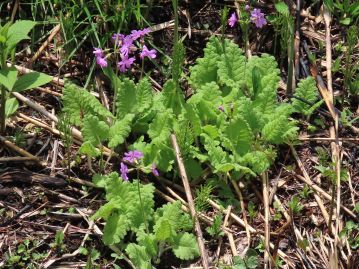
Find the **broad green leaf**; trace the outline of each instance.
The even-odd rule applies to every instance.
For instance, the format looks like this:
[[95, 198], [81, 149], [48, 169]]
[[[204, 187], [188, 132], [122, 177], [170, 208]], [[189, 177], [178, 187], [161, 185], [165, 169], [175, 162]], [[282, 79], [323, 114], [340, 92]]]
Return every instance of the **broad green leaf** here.
[[84, 138], [85, 141], [89, 141], [93, 144], [91, 145], [97, 146], [101, 144], [101, 142], [107, 139], [109, 135], [109, 127], [104, 121], [100, 121], [98, 117], [89, 115], [87, 115], [84, 120], [82, 131]]
[[151, 257], [150, 256], [147, 252], [145, 247], [144, 246], [140, 246], [136, 244], [132, 243], [130, 243], [126, 248], [126, 252], [128, 255], [131, 261], [133, 262], [137, 269], [152, 269], [151, 261]]
[[6, 100], [5, 109], [5, 118], [7, 118], [16, 112], [18, 108], [19, 104], [16, 98], [10, 98]]
[[278, 12], [283, 15], [288, 16], [289, 14], [289, 9], [287, 5], [283, 2], [278, 2], [280, 3], [276, 3], [275, 6], [275, 7], [277, 11]]
[[318, 99], [318, 91], [317, 89], [315, 80], [311, 77], [307, 77], [306, 79], [302, 79], [298, 84], [298, 86], [294, 94], [295, 97], [291, 98], [293, 107], [296, 112], [301, 113], [307, 116], [311, 115], [308, 113], [309, 109], [313, 106]]
[[187, 233], [179, 234], [177, 235], [174, 241], [173, 252], [176, 256], [176, 257], [181, 259], [184, 260], [189, 260], [199, 256], [199, 251], [196, 239], [194, 235], [186, 232]]
[[164, 241], [172, 237], [171, 225], [168, 219], [162, 219], [156, 222], [155, 231], [155, 235], [157, 240]]
[[84, 154], [90, 157], [97, 157], [101, 155], [101, 154], [100, 150], [93, 145], [90, 141], [85, 141], [81, 146], [79, 150], [79, 151], [80, 154]]
[[123, 118], [125, 115], [136, 112], [137, 107], [136, 109], [137, 104], [136, 97], [136, 86], [134, 82], [132, 80], [125, 78], [120, 84], [118, 90], [117, 88], [116, 105], [117, 115], [115, 115], [119, 118]]
[[110, 245], [118, 243], [123, 239], [130, 227], [130, 225], [129, 221], [126, 217], [125, 215], [115, 212], [110, 215], [110, 216], [107, 220], [106, 224], [104, 228], [103, 236], [103, 240], [106, 245]]
[[[226, 138], [229, 138], [226, 141], [225, 145], [228, 149], [232, 150], [233, 153], [238, 153], [236, 154], [242, 155], [249, 151], [252, 142], [253, 136], [252, 132], [248, 124], [243, 118], [239, 117], [237, 117], [237, 118], [231, 121], [225, 131]], [[230, 145], [227, 145], [229, 141]]]
[[127, 114], [123, 119], [119, 120], [118, 120], [110, 127], [109, 132], [109, 142], [108, 146], [111, 148], [114, 148], [124, 142], [126, 138], [129, 134], [131, 130], [131, 124], [134, 117], [134, 114]]
[[52, 81], [52, 77], [42, 73], [36, 72], [32, 72], [19, 77], [19, 78], [16, 82], [12, 90], [12, 91], [16, 92], [20, 92], [29, 89], [41, 86]]
[[16, 68], [12, 66], [13, 67], [8, 67], [1, 69], [0, 70], [0, 84], [4, 85], [4, 87], [10, 91], [12, 90], [16, 82], [18, 72]]
[[31, 30], [36, 24], [36, 22], [35, 21], [23, 20], [19, 20], [10, 26], [8, 30], [6, 44], [7, 48], [11, 50], [14, 47], [21, 41], [25, 39], [29, 39], [28, 34]]

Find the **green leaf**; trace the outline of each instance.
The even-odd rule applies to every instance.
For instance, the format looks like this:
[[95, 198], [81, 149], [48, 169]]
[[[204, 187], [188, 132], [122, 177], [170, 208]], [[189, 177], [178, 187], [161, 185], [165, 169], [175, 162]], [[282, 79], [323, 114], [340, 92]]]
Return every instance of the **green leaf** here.
[[101, 154], [100, 150], [93, 145], [90, 141], [85, 141], [81, 146], [79, 150], [79, 151], [80, 154], [84, 154], [90, 157], [97, 157], [101, 155]]
[[212, 36], [207, 43], [204, 52], [204, 58], [196, 58], [196, 65], [190, 67], [190, 76], [189, 80], [190, 84], [195, 88], [193, 89], [198, 89], [202, 85], [208, 83], [217, 81], [217, 71], [218, 69], [217, 64], [220, 58], [222, 51], [222, 47], [218, 39], [214, 36]]
[[16, 68], [12, 66], [11, 67], [7, 67], [0, 70], [0, 84], [4, 85], [6, 89], [7, 89], [10, 91], [12, 90], [16, 82], [18, 72]]
[[218, 63], [218, 75], [221, 82], [229, 86], [241, 85], [244, 81], [246, 73], [246, 58], [243, 54], [243, 51], [234, 43], [230, 42], [226, 48], [225, 53], [221, 55], [220, 61]]
[[179, 234], [177, 235], [174, 241], [173, 252], [177, 258], [184, 260], [189, 260], [199, 256], [199, 251], [195, 236], [192, 234], [185, 232], [187, 233]]
[[148, 134], [151, 139], [153, 144], [166, 143], [164, 142], [169, 141], [169, 139], [171, 132], [172, 127], [173, 115], [170, 110], [166, 110], [159, 113], [158, 113], [156, 117], [153, 121], [149, 126]]
[[311, 77], [307, 77], [306, 79], [302, 79], [298, 84], [298, 88], [295, 91], [295, 92], [294, 96], [298, 98], [291, 98], [293, 107], [296, 112], [301, 113], [307, 116], [311, 115], [308, 112], [310, 109], [318, 99], [318, 93], [315, 80]]
[[248, 249], [248, 250], [246, 254], [246, 264], [248, 269], [253, 269], [257, 268], [257, 267], [259, 263], [258, 254], [254, 249]]
[[16, 112], [18, 108], [19, 104], [16, 98], [10, 98], [6, 100], [5, 109], [5, 118], [7, 118]]
[[134, 114], [129, 114], [124, 117], [124, 118], [120, 120], [116, 120], [116, 122], [110, 127], [109, 132], [109, 141], [108, 145], [110, 148], [114, 148], [119, 145], [121, 145], [129, 134], [131, 130], [131, 124], [134, 117]]
[[231, 121], [225, 130], [224, 134], [225, 133], [227, 140], [225, 140], [224, 146], [231, 150], [232, 150], [233, 153], [238, 153], [236, 154], [242, 155], [249, 151], [252, 141], [253, 135], [248, 124], [243, 118], [239, 117], [237, 117], [237, 118]]
[[167, 219], [162, 219], [156, 222], [155, 231], [155, 235], [157, 240], [164, 241], [172, 237], [173, 236], [172, 234], [170, 221]]
[[42, 73], [36, 72], [32, 72], [19, 77], [14, 86], [12, 90], [12, 91], [16, 92], [20, 92], [29, 89], [41, 86], [51, 81], [52, 81], [52, 77]]
[[92, 145], [96, 146], [100, 145], [102, 141], [106, 140], [109, 136], [109, 127], [104, 121], [100, 121], [98, 117], [96, 116], [87, 115], [84, 120], [82, 131], [84, 138], [85, 141], [89, 141], [93, 144]]
[[120, 84], [118, 89], [117, 90], [116, 102], [117, 114], [116, 116], [119, 118], [123, 118], [124, 116], [128, 114], [133, 113], [136, 111], [136, 86], [134, 82], [132, 80], [125, 78]]
[[138, 269], [152, 269], [151, 262], [151, 258], [149, 254], [147, 252], [145, 247], [144, 246], [140, 246], [136, 244], [132, 243], [130, 243], [126, 248], [126, 252], [128, 255], [130, 259]]
[[72, 83], [66, 82], [63, 92], [64, 94], [62, 98], [63, 104], [63, 112], [67, 114], [71, 123], [79, 126], [83, 126], [83, 120], [86, 115], [93, 115], [98, 117], [102, 120], [109, 118], [113, 118], [112, 113], [107, 110], [99, 101], [98, 99], [85, 89], [78, 86]]
[[288, 16], [289, 14], [289, 9], [287, 5], [283, 2], [280, 2], [275, 4], [275, 9], [276, 7], [277, 12], [283, 15]]
[[19, 20], [10, 26], [7, 35], [6, 47], [10, 50], [14, 47], [21, 41], [25, 39], [29, 39], [28, 34], [31, 30], [36, 24], [36, 22], [35, 21], [23, 20]]
[[127, 232], [130, 228], [130, 223], [128, 219], [127, 219], [125, 215], [115, 212], [110, 215], [110, 216], [107, 220], [106, 224], [104, 228], [103, 236], [103, 240], [106, 245], [110, 245], [118, 243], [123, 239]]
[[152, 99], [153, 97], [151, 84], [147, 78], [144, 78], [140, 80], [136, 86], [136, 107], [138, 112], [141, 113], [146, 112], [146, 110], [150, 108], [152, 104]]

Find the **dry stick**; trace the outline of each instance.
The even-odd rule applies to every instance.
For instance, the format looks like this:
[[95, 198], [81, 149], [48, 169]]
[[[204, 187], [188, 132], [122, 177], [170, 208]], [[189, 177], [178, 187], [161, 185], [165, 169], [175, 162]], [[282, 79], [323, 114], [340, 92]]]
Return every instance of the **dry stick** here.
[[26, 162], [30, 161], [35, 162], [39, 162], [39, 160], [36, 156], [32, 157], [22, 157], [16, 156], [18, 157], [4, 157], [0, 158], [0, 163], [13, 162]]
[[185, 168], [175, 134], [171, 134], [171, 139], [174, 150], [176, 155], [176, 159], [178, 164], [179, 170], [185, 191], [186, 196], [190, 211], [190, 213], [195, 223], [195, 230], [197, 237], [197, 241], [200, 251], [202, 259], [202, 264], [204, 268], [205, 269], [209, 269], [208, 258], [203, 239], [202, 231], [198, 220], [196, 211], [195, 210], [194, 203], [190, 187]]
[[264, 204], [265, 218], [264, 222], [265, 228], [265, 242], [264, 263], [264, 268], [266, 269], [271, 266], [269, 265], [270, 249], [270, 228], [269, 219], [270, 215], [269, 208], [269, 188], [268, 175], [266, 172], [261, 174], [262, 182], [263, 200]]
[[[340, 147], [338, 139], [338, 115], [336, 112], [334, 119], [334, 128], [333, 125], [330, 129], [330, 134], [332, 138], [336, 138], [335, 142], [331, 142], [332, 154], [332, 158], [335, 163], [336, 177], [337, 204], [336, 205], [336, 223], [334, 233], [334, 257], [336, 261], [335, 267], [339, 267], [339, 260], [338, 251], [340, 242], [339, 237], [340, 211], [340, 206], [341, 196], [340, 192], [341, 186], [340, 169], [341, 171], [340, 151]], [[327, 80], [327, 86], [331, 99], [332, 104], [334, 103], [333, 100], [332, 75], [331, 64], [332, 66], [332, 61], [331, 28], [331, 15], [326, 5], [324, 5], [324, 17], [326, 32], [326, 58]], [[330, 215], [330, 224], [332, 220], [333, 211], [334, 207], [334, 192], [332, 196]], [[333, 185], [333, 190], [335, 190], [334, 183]]]
[[[306, 171], [301, 161], [300, 160], [296, 151], [292, 145], [290, 145], [290, 147], [299, 167], [300, 167], [303, 173], [304, 177], [299, 175], [296, 175], [296, 177], [305, 183], [321, 195], [326, 199], [328, 200], [332, 200], [332, 196], [330, 195], [312, 181]], [[359, 218], [351, 211], [351, 210], [346, 207], [342, 205], [340, 206], [343, 210], [343, 211], [356, 220]]]
[[245, 225], [246, 233], [248, 241], [248, 247], [250, 246], [251, 242], [251, 237], [250, 232], [248, 227], [248, 223], [247, 219], [246, 212], [244, 204], [243, 196], [237, 182], [231, 179], [231, 182], [238, 196], [240, 201], [240, 205], [243, 217], [243, 220]]
[[[227, 208], [227, 213], [225, 217], [222, 225], [222, 229], [224, 230], [228, 224], [228, 220], [231, 212], [232, 207], [230, 204]], [[223, 241], [223, 237], [221, 236], [219, 240], [217, 249], [216, 251], [217, 263], [219, 262], [220, 252]], [[234, 253], [233, 254], [234, 256]]]
[[325, 142], [332, 142], [337, 140], [341, 142], [348, 142], [359, 143], [359, 138], [330, 138], [312, 137], [299, 137], [299, 140], [302, 141], [308, 141]]
[[40, 165], [44, 166], [47, 164], [44, 162], [40, 161], [40, 159], [23, 149], [17, 146], [8, 140], [4, 137], [0, 135], [0, 142], [6, 144], [4, 145], [11, 149], [23, 156], [26, 157], [30, 158], [39, 163]]
[[294, 62], [295, 66], [295, 78], [298, 79], [299, 79], [300, 72], [299, 74], [300, 68], [300, 32], [301, 22], [300, 20], [301, 0], [297, 0], [296, 9], [296, 26], [294, 44], [295, 58]]
[[47, 39], [41, 46], [32, 58], [28, 61], [27, 65], [28, 67], [32, 66], [33, 62], [35, 62], [38, 57], [39, 57], [42, 52], [48, 45], [59, 31], [60, 31], [61, 27], [61, 24], [57, 24], [53, 29], [51, 33]]
[[13, 23], [18, 9], [20, 0], [16, 0], [13, 8], [11, 16], [10, 21]]

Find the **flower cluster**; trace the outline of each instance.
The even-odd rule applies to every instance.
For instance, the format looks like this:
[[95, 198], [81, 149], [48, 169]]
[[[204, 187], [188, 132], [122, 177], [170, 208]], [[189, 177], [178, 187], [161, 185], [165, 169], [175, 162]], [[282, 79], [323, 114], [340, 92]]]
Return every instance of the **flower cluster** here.
[[[255, 24], [255, 26], [258, 28], [262, 28], [265, 24], [266, 26], [267, 22], [265, 18], [264, 13], [262, 13], [260, 9], [254, 8], [251, 12], [250, 10], [250, 6], [246, 4], [245, 9], [248, 12], [250, 12], [250, 21]], [[238, 20], [237, 16], [235, 12], [233, 12], [228, 20], [228, 23], [230, 27], [234, 27], [238, 21]]]
[[[140, 40], [140, 49], [141, 51], [139, 56], [143, 61], [145, 57], [147, 57], [152, 59], [156, 58], [156, 50], [154, 49], [149, 50], [145, 44], [144, 46], [144, 37], [151, 32], [149, 28], [146, 28], [142, 30], [132, 30], [130, 35], [125, 35], [118, 33], [113, 34], [112, 39], [116, 45], [115, 53], [119, 54], [121, 60], [117, 63], [117, 67], [120, 72], [125, 72], [130, 69], [132, 65], [136, 59], [133, 55], [138, 49], [134, 43], [136, 40]], [[95, 55], [97, 64], [101, 67], [104, 68], [108, 66], [107, 58], [111, 55], [109, 54], [105, 55], [105, 51], [99, 48], [94, 48], [93, 54]]]
[[[138, 164], [139, 160], [143, 158], [144, 157], [143, 153], [137, 150], [132, 150], [134, 151], [131, 151], [124, 153], [124, 158], [123, 156], [122, 161], [120, 164], [120, 169], [121, 177], [124, 181], [128, 181], [129, 179], [128, 175], [129, 171], [128, 167], [125, 163], [125, 162], [131, 164], [131, 165], [135, 165]], [[153, 163], [151, 167], [151, 171], [155, 176], [159, 176], [159, 172], [158, 171], [155, 163]]]

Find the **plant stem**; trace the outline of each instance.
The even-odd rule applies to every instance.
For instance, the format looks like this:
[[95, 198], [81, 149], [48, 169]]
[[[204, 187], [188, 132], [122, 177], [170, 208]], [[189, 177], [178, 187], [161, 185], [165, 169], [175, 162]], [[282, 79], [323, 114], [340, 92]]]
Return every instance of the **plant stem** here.
[[290, 20], [288, 20], [289, 33], [289, 39], [290, 43], [288, 47], [288, 73], [287, 84], [286, 95], [288, 96], [293, 94], [293, 82], [294, 54], [294, 23]]
[[1, 91], [1, 99], [0, 116], [0, 132], [2, 135], [5, 131], [6, 125], [5, 111], [6, 99], [6, 88], [5, 90], [4, 86], [0, 85]]
[[149, 229], [147, 223], [147, 221], [145, 217], [143, 203], [141, 195], [140, 186], [139, 175], [139, 171], [137, 168], [137, 186], [139, 199], [141, 208], [141, 212], [144, 224], [145, 224], [145, 228], [147, 233], [149, 234]]

